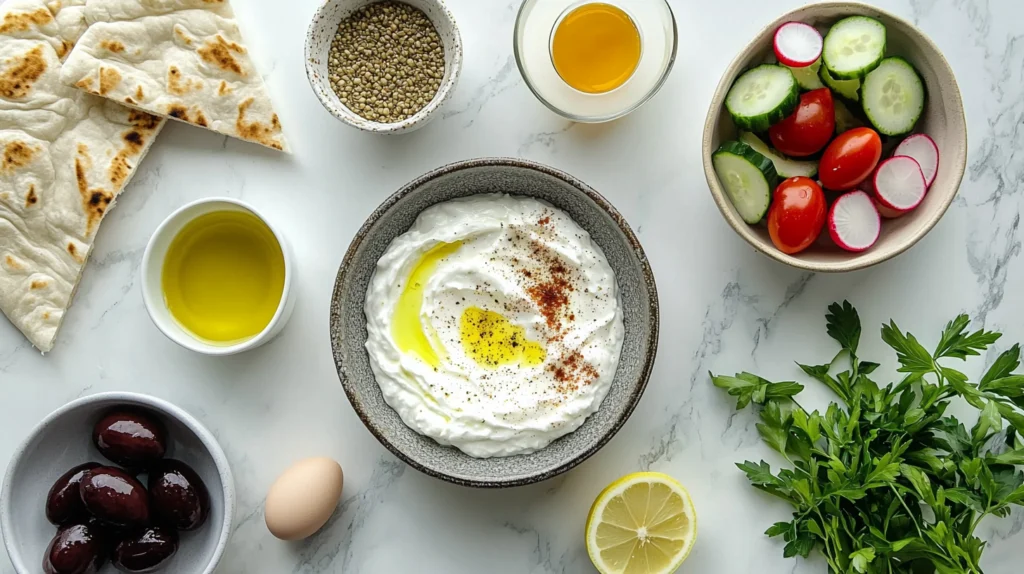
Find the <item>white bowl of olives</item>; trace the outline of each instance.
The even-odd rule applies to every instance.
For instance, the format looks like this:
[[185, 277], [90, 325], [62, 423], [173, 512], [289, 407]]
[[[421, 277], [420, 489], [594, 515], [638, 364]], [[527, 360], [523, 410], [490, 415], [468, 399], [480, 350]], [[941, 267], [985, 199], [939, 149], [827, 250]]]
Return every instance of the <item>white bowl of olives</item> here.
[[0, 528], [10, 558], [18, 574], [67, 574], [83, 572], [173, 572], [183, 574], [210, 574], [221, 559], [229, 537], [234, 509], [234, 485], [227, 459], [213, 435], [188, 413], [161, 399], [135, 393], [103, 393], [78, 399], [49, 414], [28, 436], [11, 458], [0, 493]]

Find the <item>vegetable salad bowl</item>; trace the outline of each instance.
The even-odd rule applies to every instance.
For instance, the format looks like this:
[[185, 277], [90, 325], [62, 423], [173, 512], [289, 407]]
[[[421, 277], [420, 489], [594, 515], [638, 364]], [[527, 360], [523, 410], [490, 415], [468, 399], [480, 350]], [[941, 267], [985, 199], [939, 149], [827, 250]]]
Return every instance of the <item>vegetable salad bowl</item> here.
[[[965, 171], [967, 155], [967, 131], [962, 98], [952, 69], [935, 44], [912, 24], [883, 10], [857, 2], [832, 1], [813, 4], [786, 13], [765, 27], [739, 54], [724, 73], [712, 99], [704, 127], [702, 149], [704, 171], [712, 195], [726, 221], [754, 249], [790, 266], [816, 272], [844, 272], [865, 268], [893, 258], [915, 245], [936, 225], [956, 196]], [[885, 25], [888, 45], [886, 55], [899, 55], [913, 64], [925, 86], [926, 98], [924, 111], [913, 133], [927, 133], [935, 142], [939, 151], [939, 165], [934, 181], [921, 204], [914, 210], [901, 217], [884, 221], [878, 241], [867, 250], [857, 253], [842, 250], [831, 241], [827, 230], [806, 250], [791, 256], [774, 247], [765, 224], [749, 225], [743, 221], [727, 194], [713, 166], [712, 155], [724, 143], [738, 138], [738, 131], [725, 106], [726, 97], [737, 78], [748, 69], [773, 60], [773, 37], [779, 26], [787, 22], [803, 22], [819, 28], [827, 27], [848, 16], [866, 16], [877, 19]], [[884, 144], [885, 151], [891, 148], [902, 138], [892, 138]], [[835, 194], [827, 192], [828, 198], [833, 199]]]

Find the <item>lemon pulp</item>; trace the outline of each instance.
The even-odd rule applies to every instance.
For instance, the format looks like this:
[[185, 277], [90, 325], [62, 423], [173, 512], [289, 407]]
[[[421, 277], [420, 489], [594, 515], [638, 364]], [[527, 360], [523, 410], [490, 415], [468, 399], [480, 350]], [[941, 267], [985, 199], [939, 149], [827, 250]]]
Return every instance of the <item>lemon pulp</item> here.
[[255, 337], [268, 326], [279, 307], [285, 284], [285, 260], [280, 244], [268, 226], [255, 215], [240, 211], [217, 211], [200, 216], [185, 225], [170, 243], [163, 265], [161, 283], [166, 304], [171, 314], [181, 327], [199, 339], [216, 344], [234, 344]]
[[603, 574], [666, 574], [675, 571], [688, 555], [696, 538], [696, 516], [690, 496], [684, 487], [669, 476], [654, 472], [642, 472], [628, 475], [609, 485], [596, 499], [588, 517], [586, 528], [586, 543], [589, 554], [596, 568]]
[[501, 314], [476, 307], [469, 307], [463, 313], [460, 320], [460, 336], [465, 351], [477, 364], [490, 369], [509, 364], [519, 364], [525, 366], [536, 366], [542, 364], [546, 357], [546, 350], [541, 344], [528, 340], [524, 328], [514, 324]]
[[584, 4], [570, 11], [557, 25], [552, 39], [551, 50], [552, 63], [560, 76], [570, 87], [583, 92], [595, 94], [611, 91], [625, 83], [634, 73], [640, 61], [641, 53], [641, 37], [636, 25], [627, 13], [618, 7], [605, 3], [596, 2]]
[[424, 288], [440, 261], [456, 252], [463, 243], [459, 241], [450, 243], [440, 243], [424, 253], [416, 263], [399, 298], [393, 317], [392, 335], [401, 353], [413, 353], [430, 366], [436, 368], [441, 362], [437, 349], [444, 349], [431, 325], [429, 337], [421, 319], [423, 302]]

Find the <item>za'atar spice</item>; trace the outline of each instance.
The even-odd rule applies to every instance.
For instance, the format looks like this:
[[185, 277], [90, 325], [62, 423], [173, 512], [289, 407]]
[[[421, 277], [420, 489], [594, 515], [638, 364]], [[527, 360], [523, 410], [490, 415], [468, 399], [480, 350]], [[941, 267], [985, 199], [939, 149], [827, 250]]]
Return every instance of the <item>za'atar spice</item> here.
[[329, 53], [328, 68], [330, 84], [342, 103], [352, 111], [365, 119], [383, 123], [395, 123], [410, 117], [425, 107], [438, 92], [445, 72], [444, 50], [440, 36], [428, 18], [422, 11], [401, 2], [388, 0], [361, 7], [341, 22]]

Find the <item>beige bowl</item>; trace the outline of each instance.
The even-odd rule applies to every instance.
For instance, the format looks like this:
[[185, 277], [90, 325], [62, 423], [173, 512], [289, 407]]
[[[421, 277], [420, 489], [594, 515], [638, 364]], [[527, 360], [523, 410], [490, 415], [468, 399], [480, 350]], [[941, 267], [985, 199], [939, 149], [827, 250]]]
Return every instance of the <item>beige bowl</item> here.
[[[950, 66], [934, 43], [912, 24], [883, 10], [857, 2], [838, 1], [816, 3], [787, 13], [765, 27], [731, 64], [724, 74], [711, 102], [703, 135], [703, 166], [711, 192], [724, 217], [736, 232], [758, 251], [791, 266], [817, 272], [844, 272], [865, 268], [887, 260], [909, 249], [928, 233], [944, 214], [956, 195], [965, 172], [967, 149], [967, 131], [961, 94]], [[725, 98], [735, 79], [748, 68], [772, 58], [772, 38], [777, 27], [786, 21], [798, 21], [817, 26], [827, 26], [841, 18], [852, 15], [862, 15], [877, 18], [887, 26], [888, 54], [902, 56], [915, 66], [925, 85], [928, 97], [923, 115], [915, 130], [933, 138], [939, 149], [940, 159], [938, 173], [925, 199], [916, 210], [898, 219], [884, 220], [879, 240], [873, 247], [862, 253], [847, 253], [831, 243], [827, 231], [812, 248], [795, 255], [788, 255], [775, 248], [764, 225], [750, 226], [742, 220], [726, 194], [713, 168], [712, 154], [722, 143], [736, 138], [737, 130], [724, 107]]]

